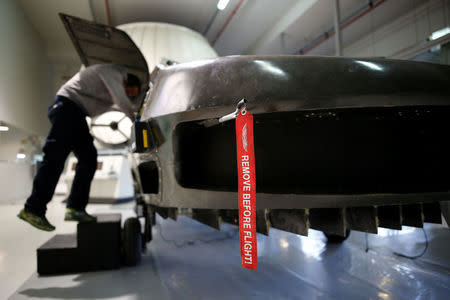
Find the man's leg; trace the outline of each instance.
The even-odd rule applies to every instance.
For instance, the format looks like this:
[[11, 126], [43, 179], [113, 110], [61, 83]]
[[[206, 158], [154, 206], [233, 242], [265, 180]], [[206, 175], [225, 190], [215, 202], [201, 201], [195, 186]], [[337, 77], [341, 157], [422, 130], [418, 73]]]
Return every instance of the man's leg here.
[[84, 211], [88, 203], [91, 183], [97, 168], [97, 151], [93, 143], [93, 139], [89, 132], [88, 126], [85, 122], [81, 133], [77, 141], [73, 151], [78, 160], [76, 168], [76, 173], [68, 200], [67, 207], [75, 209], [75, 210]]
[[32, 192], [25, 205], [25, 210], [40, 216], [45, 215], [46, 210], [46, 206], [52, 199], [56, 185], [63, 170], [65, 161], [69, 153], [66, 147], [61, 147], [56, 141], [47, 141], [44, 150], [45, 155], [43, 160], [34, 179]]
[[34, 179], [32, 192], [30, 196], [27, 200], [24, 207], [17, 216], [39, 229], [47, 231], [51, 231], [56, 228], [49, 223], [45, 216], [46, 208], [47, 203], [51, 201], [58, 180], [63, 170], [65, 161], [71, 149], [71, 137], [70, 133], [74, 132], [71, 117], [70, 109], [64, 108], [62, 102], [57, 100], [53, 106], [49, 110], [48, 116], [52, 124], [52, 127], [47, 138], [43, 151], [45, 155], [43, 160]]
[[56, 111], [49, 111], [49, 117], [52, 123], [52, 127], [48, 136], [43, 150], [44, 154], [44, 158], [34, 179], [32, 192], [25, 205], [25, 211], [30, 212], [39, 216], [44, 216], [46, 211], [46, 204], [51, 201], [59, 178], [64, 168], [64, 164], [67, 157], [70, 152], [70, 135], [67, 134], [67, 128], [71, 126], [63, 116], [58, 116], [58, 114], [63, 114], [59, 106]]

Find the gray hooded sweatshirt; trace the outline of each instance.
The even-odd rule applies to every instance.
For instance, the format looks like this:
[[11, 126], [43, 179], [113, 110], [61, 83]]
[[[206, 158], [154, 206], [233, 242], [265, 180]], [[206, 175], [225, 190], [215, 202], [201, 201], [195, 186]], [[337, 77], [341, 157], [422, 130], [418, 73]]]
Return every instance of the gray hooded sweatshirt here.
[[58, 90], [57, 95], [65, 97], [79, 105], [86, 113], [89, 117], [94, 117], [111, 110], [118, 109], [125, 113], [128, 117], [133, 117], [133, 110], [131, 101], [126, 95], [123, 83], [127, 76], [127, 71], [124, 66], [112, 64], [97, 64], [88, 67], [82, 70], [75, 75]]

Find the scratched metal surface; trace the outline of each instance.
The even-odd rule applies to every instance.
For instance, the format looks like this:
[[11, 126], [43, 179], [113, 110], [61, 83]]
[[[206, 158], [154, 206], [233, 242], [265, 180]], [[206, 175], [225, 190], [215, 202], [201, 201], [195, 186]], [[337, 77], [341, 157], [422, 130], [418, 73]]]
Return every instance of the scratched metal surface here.
[[[236, 198], [237, 194], [226, 189], [221, 191], [208, 181], [197, 180], [190, 186], [183, 186], [182, 164], [193, 157], [182, 160], [178, 157], [183, 147], [180, 141], [183, 135], [177, 133], [178, 126], [194, 121], [208, 121], [204, 125], [212, 126], [218, 122], [218, 118], [233, 112], [238, 101], [247, 97], [249, 111], [257, 118], [278, 113], [340, 109], [344, 110], [378, 108], [385, 112], [389, 108], [424, 106], [448, 107], [450, 103], [450, 66], [427, 63], [376, 58], [350, 58], [283, 56], [232, 56], [181, 64], [161, 69], [153, 79], [153, 86], [149, 94], [141, 121], [151, 121], [161, 143], [149, 159], [142, 155], [143, 161], [156, 161], [159, 169], [159, 193], [147, 201], [155, 206], [213, 209], [235, 209], [237, 202], [232, 200]], [[448, 190], [429, 189], [427, 193], [415, 193], [406, 189], [404, 193], [374, 192], [354, 192], [330, 193], [328, 189], [315, 193], [293, 191], [287, 192], [275, 186], [284, 192], [272, 191], [258, 193], [258, 208], [282, 208], [343, 207], [405, 203], [415, 203], [425, 201], [446, 201], [449, 197]], [[215, 156], [203, 155], [199, 159], [207, 165], [214, 165], [219, 170], [227, 170], [226, 166], [235, 165], [229, 154], [222, 160], [217, 160]], [[209, 153], [229, 153], [222, 145], [228, 136], [208, 136], [205, 132], [205, 144], [218, 146], [218, 150]], [[321, 159], [322, 150], [312, 150], [298, 157], [314, 157], [313, 161]], [[265, 159], [265, 173], [277, 174], [273, 166], [275, 160]], [[264, 136], [275, 137], [280, 134], [277, 127], [267, 126]], [[384, 140], [396, 140], [407, 135], [396, 136], [396, 131], [392, 130], [393, 137]], [[290, 140], [279, 139], [282, 146], [291, 144]], [[366, 145], [377, 145], [374, 140], [369, 139]], [[387, 156], [391, 157], [393, 151], [386, 147]], [[260, 147], [260, 142], [256, 142], [256, 158]], [[369, 153], [366, 161], [371, 161], [375, 156]], [[294, 162], [298, 169], [304, 166], [301, 162]], [[210, 178], [226, 176], [222, 174], [212, 174]], [[283, 157], [292, 157], [299, 154], [288, 153]], [[336, 134], [345, 138], [345, 130]], [[361, 140], [357, 136], [349, 145]], [[326, 139], [326, 132], [319, 135]], [[419, 153], [416, 157], [427, 157]], [[187, 173], [186, 177], [196, 178]], [[269, 154], [271, 148], [265, 147]], [[273, 182], [270, 177], [266, 182]], [[333, 161], [344, 161], [340, 158]]]
[[238, 231], [236, 226], [224, 224], [221, 232], [181, 216], [177, 222], [158, 218], [158, 224], [154, 229], [154, 240], [150, 243], [141, 265], [135, 268], [124, 268], [115, 271], [48, 277], [32, 276], [11, 299], [57, 299], [61, 298], [104, 299], [384, 299], [447, 299], [450, 294], [450, 254], [448, 250], [450, 230], [445, 226], [425, 224], [430, 243], [428, 251], [422, 258], [411, 260], [395, 256], [391, 252], [396, 251], [412, 255], [421, 252], [424, 246], [423, 230], [404, 227], [404, 231], [381, 230], [379, 235], [369, 235], [369, 252], [365, 252], [364, 233], [352, 232], [350, 238], [341, 245], [327, 245], [321, 232], [311, 231], [308, 238], [272, 229], [269, 237], [258, 235], [258, 270], [252, 271], [240, 267]]
[[428, 63], [377, 58], [359, 58], [299, 56], [229, 56], [215, 59], [179, 64], [160, 70], [156, 77], [142, 116], [142, 120], [178, 113], [197, 111], [196, 117], [206, 119], [212, 116], [218, 108], [227, 108], [230, 113], [241, 98], [248, 98], [248, 109], [253, 113], [267, 113], [279, 111], [299, 111], [309, 109], [325, 109], [359, 107], [374, 107], [428, 105], [449, 105], [450, 89], [448, 85], [450, 70], [449, 66]]

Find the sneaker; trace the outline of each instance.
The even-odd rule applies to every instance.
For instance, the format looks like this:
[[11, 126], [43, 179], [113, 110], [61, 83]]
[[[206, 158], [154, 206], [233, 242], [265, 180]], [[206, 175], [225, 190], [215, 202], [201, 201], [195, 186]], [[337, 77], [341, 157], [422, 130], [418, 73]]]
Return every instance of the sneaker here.
[[51, 231], [55, 230], [55, 227], [51, 224], [48, 221], [45, 216], [40, 216], [30, 212], [26, 212], [23, 208], [18, 215], [19, 218], [27, 222], [33, 226], [41, 230], [47, 231]]
[[87, 222], [96, 222], [97, 218], [95, 216], [89, 215], [86, 211], [82, 210], [78, 210], [71, 208], [66, 208], [66, 211], [64, 220], [67, 221]]

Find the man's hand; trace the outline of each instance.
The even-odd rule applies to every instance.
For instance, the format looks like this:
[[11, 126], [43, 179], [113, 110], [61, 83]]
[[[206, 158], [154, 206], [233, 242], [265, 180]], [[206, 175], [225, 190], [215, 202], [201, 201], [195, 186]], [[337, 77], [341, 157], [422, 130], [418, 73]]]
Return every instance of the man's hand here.
[[133, 123], [134, 123], [137, 118], [138, 113], [136, 112], [132, 112], [131, 114], [127, 114], [127, 115], [131, 120]]

